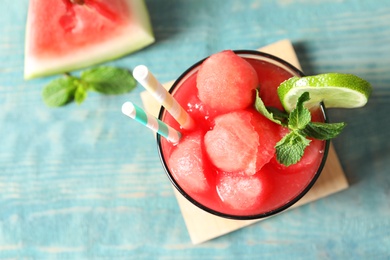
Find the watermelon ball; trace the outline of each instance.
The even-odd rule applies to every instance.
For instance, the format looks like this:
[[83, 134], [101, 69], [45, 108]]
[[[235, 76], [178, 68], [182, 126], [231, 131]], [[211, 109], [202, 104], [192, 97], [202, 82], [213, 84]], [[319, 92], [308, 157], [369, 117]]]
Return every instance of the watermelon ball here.
[[182, 188], [188, 192], [199, 193], [206, 191], [209, 187], [204, 173], [204, 165], [203, 163], [201, 143], [203, 136], [198, 132], [194, 132], [185, 137], [179, 142], [169, 158], [168, 163], [171, 172], [174, 178], [177, 182], [181, 184]]
[[201, 101], [218, 112], [228, 112], [246, 108], [254, 103], [254, 95], [253, 90], [257, 88], [258, 84], [257, 74], [253, 67], [245, 60], [237, 55], [232, 50], [227, 50], [212, 55], [203, 62], [197, 74], [197, 82], [198, 94]]
[[204, 138], [205, 148], [211, 162], [219, 169], [226, 172], [239, 172], [248, 175], [252, 175], [257, 172], [275, 156], [275, 145], [281, 139], [279, 134], [282, 127], [272, 122], [256, 111], [247, 109], [249, 110], [244, 110], [236, 111], [221, 115], [215, 118], [213, 129], [207, 132]]
[[254, 176], [240, 175], [228, 173], [229, 174], [218, 174], [216, 189], [217, 187], [217, 192], [221, 200], [229, 207], [236, 210], [244, 210], [252, 208], [260, 202], [261, 194], [263, 190], [263, 186], [260, 180], [256, 175]]
[[208, 131], [205, 135], [204, 140], [206, 151], [212, 163], [221, 170], [227, 172], [242, 172], [248, 175], [256, 174], [257, 168], [257, 156], [259, 145], [259, 136], [251, 122], [252, 117], [252, 113], [242, 110], [221, 115], [215, 118], [215, 124], [212, 130]]

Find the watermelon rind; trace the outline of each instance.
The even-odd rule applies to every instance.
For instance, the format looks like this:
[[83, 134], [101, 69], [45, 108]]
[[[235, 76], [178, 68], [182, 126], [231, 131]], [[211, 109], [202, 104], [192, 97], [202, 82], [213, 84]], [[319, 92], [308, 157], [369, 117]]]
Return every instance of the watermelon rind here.
[[155, 42], [152, 26], [146, 5], [143, 0], [125, 0], [134, 17], [134, 22], [138, 24], [128, 24], [121, 34], [107, 41], [97, 44], [85, 47], [78, 50], [76, 49], [72, 51], [72, 55], [51, 57], [42, 58], [31, 53], [29, 46], [29, 42], [31, 30], [30, 26], [32, 26], [31, 21], [33, 14], [29, 13], [27, 19], [25, 53], [24, 76], [26, 80], [58, 74], [80, 69], [119, 58], [139, 50]]

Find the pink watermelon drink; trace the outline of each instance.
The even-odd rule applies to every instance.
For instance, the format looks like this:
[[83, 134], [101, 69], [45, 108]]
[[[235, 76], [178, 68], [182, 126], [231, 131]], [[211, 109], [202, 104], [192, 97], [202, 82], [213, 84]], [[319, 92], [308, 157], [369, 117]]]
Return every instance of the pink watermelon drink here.
[[[177, 189], [190, 201], [197, 206], [211, 213], [224, 217], [238, 219], [252, 219], [264, 217], [280, 212], [298, 201], [311, 187], [318, 177], [325, 162], [329, 142], [312, 139], [301, 160], [297, 163], [287, 167], [279, 163], [275, 155], [275, 144], [287, 133], [285, 128], [269, 120], [254, 109], [255, 90], [260, 86], [259, 94], [265, 105], [283, 109], [277, 94], [277, 87], [284, 81], [294, 76], [303, 76], [302, 72], [284, 61], [270, 55], [253, 51], [223, 51], [197, 63], [189, 69], [176, 81], [171, 89], [171, 93], [193, 119], [196, 126], [190, 130], [182, 129], [171, 115], [162, 108], [159, 118], [183, 133], [179, 143], [174, 144], [158, 136], [158, 143], [161, 159], [169, 178]], [[324, 122], [326, 117], [321, 107], [311, 110], [312, 121]]]

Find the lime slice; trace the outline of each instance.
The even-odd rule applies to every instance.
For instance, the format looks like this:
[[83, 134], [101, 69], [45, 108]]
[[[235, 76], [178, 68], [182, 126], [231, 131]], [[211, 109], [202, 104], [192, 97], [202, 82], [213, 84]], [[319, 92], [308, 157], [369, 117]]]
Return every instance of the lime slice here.
[[318, 106], [320, 102], [324, 103], [325, 107], [330, 108], [356, 108], [364, 106], [367, 102], [372, 90], [372, 88], [369, 82], [354, 75], [337, 73], [328, 73], [314, 76], [298, 77], [293, 77], [285, 81], [278, 87], [277, 91], [281, 102], [286, 111], [289, 112], [296, 107], [297, 100], [301, 94], [308, 91], [311, 99], [304, 104], [308, 108]]

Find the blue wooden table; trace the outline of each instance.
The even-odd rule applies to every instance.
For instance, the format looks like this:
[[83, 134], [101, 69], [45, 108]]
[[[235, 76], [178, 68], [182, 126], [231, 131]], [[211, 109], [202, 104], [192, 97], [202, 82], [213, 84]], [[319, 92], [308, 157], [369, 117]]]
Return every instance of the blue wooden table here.
[[226, 1], [154, 0], [146, 1], [151, 17], [157, 42], [144, 50], [106, 64], [131, 68], [145, 63], [161, 82], [170, 81], [196, 61], [222, 49], [254, 49], [285, 38], [291, 39], [306, 75], [336, 71], [359, 75], [372, 83], [374, 90], [368, 105], [361, 109], [329, 111], [331, 121], [346, 121], [348, 126], [334, 144], [351, 187], [344, 191], [262, 222], [196, 246], [192, 245], [171, 186], [160, 165], [154, 138], [150, 131], [125, 117], [120, 111], [122, 103], [128, 100], [141, 105], [140, 93], [144, 90], [139, 86], [131, 93], [119, 96], [104, 96], [92, 93], [82, 105], [71, 104], [62, 108], [51, 109], [45, 106], [41, 98], [42, 87], [55, 77], [24, 81], [23, 72], [25, 23], [28, 0], [2, 0], [0, 11], [0, 258], [15, 259], [268, 259], [390, 259], [390, 2], [386, 0], [270, 0]]

